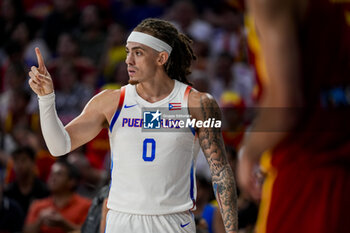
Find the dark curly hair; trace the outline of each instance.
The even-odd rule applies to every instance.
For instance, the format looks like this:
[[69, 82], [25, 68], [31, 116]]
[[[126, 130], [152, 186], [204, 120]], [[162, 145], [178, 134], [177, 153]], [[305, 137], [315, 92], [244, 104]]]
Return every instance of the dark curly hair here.
[[166, 72], [170, 78], [180, 81], [187, 84], [191, 85], [187, 79], [187, 77], [191, 72], [191, 64], [193, 60], [196, 60], [196, 57], [193, 51], [191, 46], [192, 40], [182, 33], [179, 32], [172, 24], [167, 21], [153, 18], [149, 18], [142, 21], [134, 30], [135, 31], [146, 33], [151, 35], [167, 43], [172, 47], [172, 51], [167, 62], [166, 62], [164, 66]]

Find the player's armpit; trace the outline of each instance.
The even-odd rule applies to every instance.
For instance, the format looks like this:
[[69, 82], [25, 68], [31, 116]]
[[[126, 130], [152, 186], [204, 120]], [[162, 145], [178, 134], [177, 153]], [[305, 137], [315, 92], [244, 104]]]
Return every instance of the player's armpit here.
[[[225, 149], [221, 131], [221, 127], [200, 127], [196, 128], [200, 145], [208, 162], [212, 176], [212, 181], [215, 195], [219, 205], [225, 227], [226, 232], [234, 232], [238, 231], [237, 197], [236, 186], [232, 170], [227, 161]], [[205, 93], [193, 92], [190, 94], [189, 105], [191, 115], [197, 120], [205, 121], [209, 119], [221, 120], [221, 112], [215, 100], [209, 95]]]

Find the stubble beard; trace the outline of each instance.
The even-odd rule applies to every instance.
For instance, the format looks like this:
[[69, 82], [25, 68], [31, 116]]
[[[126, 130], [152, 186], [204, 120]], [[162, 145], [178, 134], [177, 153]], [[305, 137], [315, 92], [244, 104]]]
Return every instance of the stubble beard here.
[[136, 85], [140, 82], [136, 80], [131, 80], [129, 79], [128, 83], [132, 85]]

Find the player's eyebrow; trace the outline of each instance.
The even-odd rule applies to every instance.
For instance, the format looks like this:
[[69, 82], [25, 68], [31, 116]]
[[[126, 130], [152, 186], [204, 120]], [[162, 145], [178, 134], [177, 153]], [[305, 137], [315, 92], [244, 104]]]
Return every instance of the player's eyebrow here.
[[126, 50], [131, 50], [131, 51], [135, 50], [140, 49], [144, 51], [146, 51], [144, 50], [146, 49], [141, 46], [136, 46], [129, 49], [126, 45]]

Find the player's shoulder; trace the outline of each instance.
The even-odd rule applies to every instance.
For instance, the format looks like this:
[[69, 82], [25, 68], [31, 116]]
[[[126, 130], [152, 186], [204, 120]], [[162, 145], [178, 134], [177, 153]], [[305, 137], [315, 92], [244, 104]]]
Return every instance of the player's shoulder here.
[[96, 94], [88, 103], [85, 109], [85, 112], [94, 112], [103, 113], [107, 115], [113, 114], [118, 104], [121, 92], [121, 90], [119, 89], [106, 89]]
[[192, 116], [197, 119], [202, 119], [206, 117], [204, 116], [210, 116], [212, 112], [216, 112], [220, 111], [218, 105], [213, 97], [208, 93], [204, 92], [200, 92], [193, 89], [189, 94], [188, 105], [189, 110]]
[[121, 89], [105, 89], [100, 92], [96, 94], [96, 97], [101, 98], [108, 98], [119, 97], [121, 92]]
[[93, 97], [93, 101], [101, 103], [102, 102], [104, 103], [114, 101], [112, 102], [116, 101], [118, 102], [120, 97], [121, 91], [121, 89], [106, 89], [98, 93]]
[[216, 102], [212, 95], [208, 94], [210, 93], [202, 92], [198, 91], [192, 88], [189, 94], [188, 105], [190, 108], [197, 107], [205, 107], [209, 105], [216, 104]]

